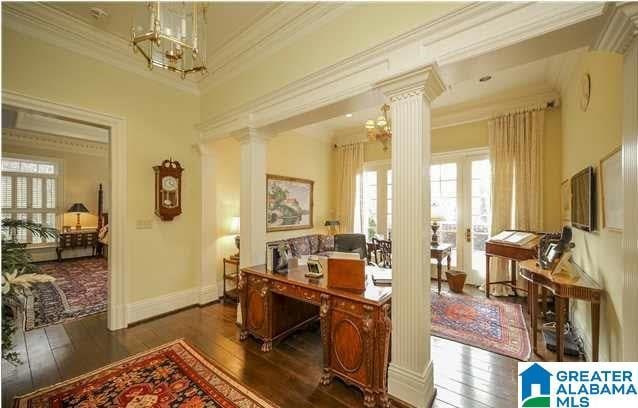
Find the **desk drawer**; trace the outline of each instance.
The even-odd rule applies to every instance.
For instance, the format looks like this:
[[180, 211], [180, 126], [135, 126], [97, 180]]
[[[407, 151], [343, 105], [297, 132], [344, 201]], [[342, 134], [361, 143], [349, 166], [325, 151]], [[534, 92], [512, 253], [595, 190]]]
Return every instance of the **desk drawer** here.
[[299, 286], [277, 282], [273, 282], [272, 291], [275, 293], [281, 294], [293, 298], [318, 305], [320, 304], [320, 293], [316, 291], [310, 290]]

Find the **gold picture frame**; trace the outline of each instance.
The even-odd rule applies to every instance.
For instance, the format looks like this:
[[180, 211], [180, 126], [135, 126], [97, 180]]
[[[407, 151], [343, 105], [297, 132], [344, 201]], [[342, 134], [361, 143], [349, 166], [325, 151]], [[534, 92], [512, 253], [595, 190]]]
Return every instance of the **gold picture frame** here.
[[314, 227], [313, 222], [313, 211], [314, 181], [305, 179], [267, 174], [266, 181], [266, 232], [285, 231], [291, 230], [310, 229]]
[[622, 167], [621, 146], [619, 146], [602, 158], [599, 163], [599, 167], [602, 214], [602, 223], [603, 229], [607, 229], [611, 231], [622, 232], [624, 227], [623, 223], [624, 211], [624, 207], [622, 189]]

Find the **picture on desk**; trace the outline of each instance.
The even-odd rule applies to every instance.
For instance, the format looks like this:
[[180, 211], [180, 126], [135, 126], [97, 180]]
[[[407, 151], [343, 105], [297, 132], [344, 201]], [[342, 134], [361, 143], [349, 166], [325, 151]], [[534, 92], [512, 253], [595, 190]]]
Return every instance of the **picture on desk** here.
[[267, 232], [287, 230], [305, 229], [313, 227], [313, 191], [314, 181], [274, 175], [267, 175], [267, 209], [266, 220], [267, 224], [266, 228]]

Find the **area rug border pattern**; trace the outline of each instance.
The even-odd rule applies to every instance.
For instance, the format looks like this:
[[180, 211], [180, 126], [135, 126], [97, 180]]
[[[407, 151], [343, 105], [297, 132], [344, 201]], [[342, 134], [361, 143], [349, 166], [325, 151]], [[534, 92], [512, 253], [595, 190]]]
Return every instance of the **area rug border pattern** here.
[[184, 338], [181, 338], [143, 351], [106, 365], [100, 367], [94, 370], [66, 380], [38, 389], [26, 394], [13, 397], [13, 408], [27, 408], [29, 400], [46, 393], [92, 376], [97, 375], [102, 372], [120, 365], [128, 363], [144, 356], [173, 346], [178, 344], [185, 348], [191, 355], [224, 380], [232, 385], [239, 391], [247, 397], [264, 408], [279, 408], [278, 405], [252, 391], [245, 385], [224, 369], [213, 359], [207, 356], [196, 347], [189, 344]]

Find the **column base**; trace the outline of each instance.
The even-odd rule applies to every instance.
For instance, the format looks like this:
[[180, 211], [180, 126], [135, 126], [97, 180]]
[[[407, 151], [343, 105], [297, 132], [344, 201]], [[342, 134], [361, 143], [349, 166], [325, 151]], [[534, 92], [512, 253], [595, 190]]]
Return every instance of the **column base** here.
[[388, 370], [388, 391], [391, 397], [418, 408], [426, 408], [431, 406], [435, 395], [433, 379], [433, 368], [431, 360], [423, 373], [416, 373], [408, 369], [390, 363]]

